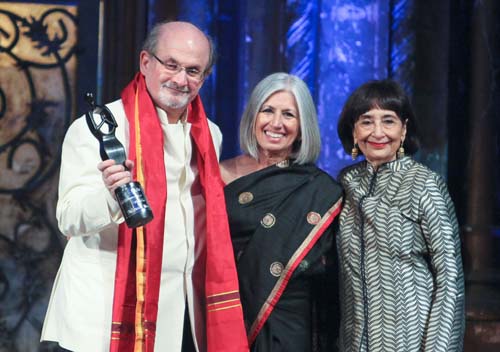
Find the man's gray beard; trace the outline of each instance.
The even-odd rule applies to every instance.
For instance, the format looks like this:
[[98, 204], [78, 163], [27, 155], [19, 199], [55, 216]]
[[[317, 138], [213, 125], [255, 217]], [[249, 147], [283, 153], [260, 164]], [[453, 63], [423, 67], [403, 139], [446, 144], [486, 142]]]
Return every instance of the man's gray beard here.
[[174, 89], [178, 89], [177, 84], [170, 82], [166, 82], [161, 85], [160, 93], [159, 91], [158, 97], [163, 105], [167, 106], [171, 109], [182, 109], [186, 107], [189, 102], [189, 92], [187, 88], [185, 94], [177, 97], [169, 94], [168, 90], [169, 88]]
[[185, 108], [189, 102], [189, 96], [186, 94], [181, 97], [172, 97], [168, 96], [168, 92], [160, 91], [159, 96], [159, 98], [162, 104], [172, 109], [178, 109]]

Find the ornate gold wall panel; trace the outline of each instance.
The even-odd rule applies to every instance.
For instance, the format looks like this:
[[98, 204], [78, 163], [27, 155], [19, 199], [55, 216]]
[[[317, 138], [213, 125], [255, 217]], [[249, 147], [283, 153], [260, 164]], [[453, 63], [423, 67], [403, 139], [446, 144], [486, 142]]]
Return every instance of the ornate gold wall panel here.
[[56, 201], [60, 150], [64, 134], [75, 113], [77, 29], [76, 25], [77, 7], [28, 3], [1, 2], [0, 7], [0, 352], [39, 351], [39, 336], [53, 279], [57, 270], [64, 245], [64, 239], [58, 232], [54, 214]]

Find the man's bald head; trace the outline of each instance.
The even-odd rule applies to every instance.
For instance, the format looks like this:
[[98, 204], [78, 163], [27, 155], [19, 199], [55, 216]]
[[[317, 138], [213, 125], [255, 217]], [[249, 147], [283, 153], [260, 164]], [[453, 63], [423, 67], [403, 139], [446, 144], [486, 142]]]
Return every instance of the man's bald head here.
[[205, 69], [206, 74], [210, 73], [215, 62], [215, 56], [216, 56], [214, 44], [210, 37], [204, 33], [197, 27], [189, 22], [177, 21], [163, 21], [154, 25], [145, 40], [142, 49], [144, 51], [156, 54], [158, 49], [158, 42], [160, 37], [167, 38], [170, 36], [176, 36], [182, 34], [193, 37], [198, 43], [201, 42], [206, 41], [208, 48], [209, 56], [207, 65]]

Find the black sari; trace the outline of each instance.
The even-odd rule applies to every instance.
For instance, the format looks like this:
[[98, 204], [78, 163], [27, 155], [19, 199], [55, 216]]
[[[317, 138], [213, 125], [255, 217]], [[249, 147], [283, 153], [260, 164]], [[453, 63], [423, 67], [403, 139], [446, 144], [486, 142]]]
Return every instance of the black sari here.
[[272, 166], [238, 179], [225, 187], [227, 208], [240, 285], [240, 293], [252, 352], [285, 352], [334, 351], [338, 332], [337, 273], [334, 234], [337, 224], [336, 218], [341, 206], [342, 189], [330, 176], [311, 164], [293, 165], [286, 167]]

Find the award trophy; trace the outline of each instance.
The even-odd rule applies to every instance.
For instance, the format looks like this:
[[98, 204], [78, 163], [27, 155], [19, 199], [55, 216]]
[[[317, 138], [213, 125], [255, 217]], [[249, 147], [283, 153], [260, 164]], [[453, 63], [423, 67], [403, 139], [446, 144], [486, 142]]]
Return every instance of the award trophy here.
[[[90, 109], [85, 115], [87, 124], [91, 132], [99, 142], [100, 148], [100, 155], [102, 160], [113, 159], [118, 164], [123, 164], [125, 167], [126, 155], [125, 148], [115, 136], [115, 132], [117, 125], [115, 118], [107, 107], [96, 105], [92, 93], [86, 93], [85, 98], [86, 102], [90, 105]], [[139, 182], [133, 181], [115, 188], [115, 195], [128, 227], [133, 228], [144, 225], [153, 219], [153, 214]], [[96, 124], [96, 117], [100, 117]]]

